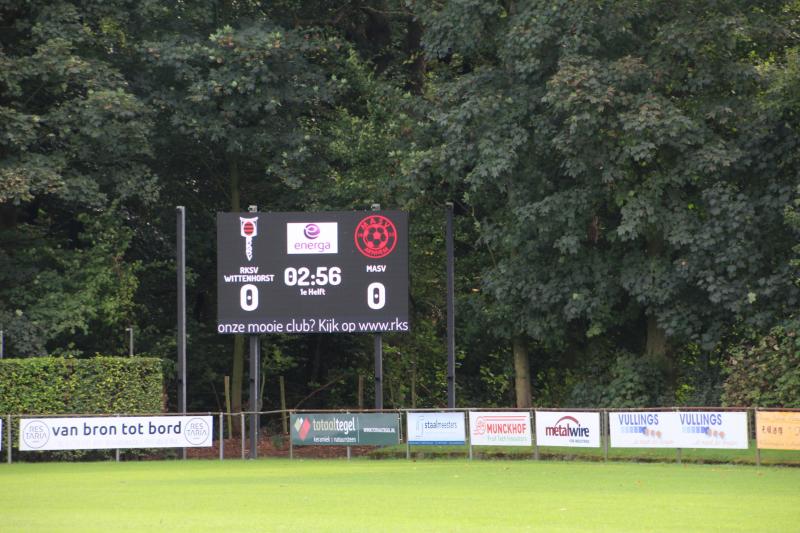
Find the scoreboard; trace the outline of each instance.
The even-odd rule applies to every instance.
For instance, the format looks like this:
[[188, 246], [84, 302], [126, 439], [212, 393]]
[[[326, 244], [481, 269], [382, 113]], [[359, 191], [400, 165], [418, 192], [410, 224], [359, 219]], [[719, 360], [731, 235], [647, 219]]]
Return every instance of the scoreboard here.
[[408, 313], [409, 284], [408, 263], [408, 213], [399, 211], [349, 212], [217, 213], [217, 246], [218, 332], [225, 334], [379, 332], [405, 331], [409, 330]]

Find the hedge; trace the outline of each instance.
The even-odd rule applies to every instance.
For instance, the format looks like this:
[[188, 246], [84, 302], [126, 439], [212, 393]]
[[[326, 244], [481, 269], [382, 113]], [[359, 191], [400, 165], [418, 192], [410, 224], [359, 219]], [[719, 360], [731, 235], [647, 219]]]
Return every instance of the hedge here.
[[0, 414], [116, 414], [159, 413], [164, 411], [162, 360], [150, 357], [114, 357], [98, 356], [86, 359], [48, 357], [19, 359], [0, 359]]

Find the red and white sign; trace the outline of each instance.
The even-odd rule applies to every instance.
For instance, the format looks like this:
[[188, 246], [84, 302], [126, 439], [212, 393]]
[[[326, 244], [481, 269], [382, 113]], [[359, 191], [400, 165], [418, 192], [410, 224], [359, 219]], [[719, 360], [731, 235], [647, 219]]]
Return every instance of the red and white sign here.
[[542, 446], [594, 447], [600, 447], [600, 414], [596, 412], [537, 411], [535, 415], [536, 429], [536, 444]]
[[470, 444], [478, 446], [532, 446], [531, 431], [531, 420], [529, 412], [481, 412], [469, 411], [470, 431]]

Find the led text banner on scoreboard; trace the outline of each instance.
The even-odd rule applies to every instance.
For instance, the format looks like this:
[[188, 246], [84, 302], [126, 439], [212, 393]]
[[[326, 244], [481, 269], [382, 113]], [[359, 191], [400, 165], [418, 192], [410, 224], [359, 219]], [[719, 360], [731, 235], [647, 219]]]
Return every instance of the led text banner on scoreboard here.
[[409, 283], [408, 266], [408, 214], [400, 211], [365, 211], [361, 212], [273, 213], [217, 213], [218, 254], [217, 258], [218, 332], [226, 334], [377, 332], [405, 331], [409, 329], [408, 314]]

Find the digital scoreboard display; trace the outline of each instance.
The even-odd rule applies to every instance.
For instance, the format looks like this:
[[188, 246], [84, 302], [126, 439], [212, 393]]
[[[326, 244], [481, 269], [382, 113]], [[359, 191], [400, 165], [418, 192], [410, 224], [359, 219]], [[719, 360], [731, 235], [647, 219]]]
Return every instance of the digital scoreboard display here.
[[217, 213], [217, 243], [218, 332], [225, 334], [393, 332], [409, 330], [408, 313], [409, 289], [408, 258], [408, 214], [400, 211], [364, 211], [360, 212]]

